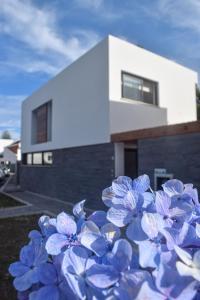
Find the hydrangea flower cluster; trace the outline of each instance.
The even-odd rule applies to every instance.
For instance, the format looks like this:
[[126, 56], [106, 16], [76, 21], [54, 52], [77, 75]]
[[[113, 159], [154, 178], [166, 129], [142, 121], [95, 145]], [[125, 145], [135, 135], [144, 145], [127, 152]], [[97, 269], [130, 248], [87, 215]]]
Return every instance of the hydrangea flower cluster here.
[[18, 293], [18, 299], [25, 300], [69, 300], [73, 299], [102, 300], [185, 300], [200, 299], [200, 207], [197, 191], [192, 184], [184, 184], [180, 181], [175, 179], [170, 180], [162, 185], [162, 190], [154, 192], [150, 186], [150, 181], [148, 175], [143, 175], [133, 180], [129, 177], [121, 176], [112, 182], [112, 186], [105, 189], [102, 194], [102, 200], [108, 208], [107, 212], [97, 211], [88, 216], [84, 209], [85, 199], [74, 206], [72, 215], [62, 212], [55, 218], [44, 216], [39, 219], [39, 230], [34, 230], [29, 233], [29, 243], [21, 249], [19, 261], [11, 264], [9, 268], [10, 274], [15, 278], [13, 284]]

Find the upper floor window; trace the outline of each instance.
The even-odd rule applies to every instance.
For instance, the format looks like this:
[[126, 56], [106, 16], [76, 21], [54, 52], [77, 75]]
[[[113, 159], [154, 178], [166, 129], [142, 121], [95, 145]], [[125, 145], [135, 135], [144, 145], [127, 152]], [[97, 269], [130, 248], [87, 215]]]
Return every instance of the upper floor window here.
[[158, 94], [158, 85], [156, 82], [152, 81], [123, 72], [122, 75], [122, 97], [143, 102], [150, 104], [157, 105], [158, 103], [158, 98], [157, 100]]
[[51, 140], [52, 116], [52, 101], [50, 101], [33, 110], [32, 115], [32, 144], [43, 143]]

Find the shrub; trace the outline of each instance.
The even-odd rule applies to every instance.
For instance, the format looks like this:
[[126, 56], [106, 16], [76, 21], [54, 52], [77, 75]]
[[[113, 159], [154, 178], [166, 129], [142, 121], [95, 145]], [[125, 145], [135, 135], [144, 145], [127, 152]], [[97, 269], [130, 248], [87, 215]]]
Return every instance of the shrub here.
[[13, 284], [18, 293], [18, 299], [42, 300], [47, 299], [58, 300], [66, 299], [113, 300], [118, 299], [129, 300], [136, 299], [140, 300], [147, 299], [175, 299], [180, 300], [199, 299], [200, 269], [200, 207], [197, 191], [192, 184], [184, 184], [180, 181], [175, 179], [167, 181], [163, 186], [162, 190], [154, 192], [150, 187], [150, 180], [146, 174], [133, 180], [122, 175], [112, 182], [112, 186], [105, 189], [102, 194], [102, 200], [108, 208], [107, 212], [97, 211], [88, 216], [84, 210], [85, 199], [73, 207], [73, 216], [62, 212], [55, 218], [44, 216], [39, 219], [40, 230], [34, 230], [29, 233], [30, 242], [20, 250], [20, 260], [10, 265], [9, 270], [10, 274], [15, 277]]

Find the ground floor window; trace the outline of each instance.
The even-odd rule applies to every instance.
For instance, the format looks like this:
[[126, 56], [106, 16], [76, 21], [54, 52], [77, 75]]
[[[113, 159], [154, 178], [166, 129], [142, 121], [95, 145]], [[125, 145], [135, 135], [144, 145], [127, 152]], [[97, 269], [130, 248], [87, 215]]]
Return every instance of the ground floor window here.
[[48, 151], [49, 152], [39, 152], [29, 153], [23, 154], [23, 164], [28, 165], [52, 165], [53, 161], [53, 153]]

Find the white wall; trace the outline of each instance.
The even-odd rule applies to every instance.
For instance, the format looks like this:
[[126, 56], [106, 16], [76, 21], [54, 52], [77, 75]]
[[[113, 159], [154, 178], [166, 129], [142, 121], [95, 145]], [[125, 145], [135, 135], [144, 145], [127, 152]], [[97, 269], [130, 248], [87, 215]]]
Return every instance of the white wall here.
[[0, 152], [1, 154], [4, 150], [4, 146], [5, 147], [12, 144], [13, 142], [13, 140], [11, 139], [0, 139]]
[[[99, 44], [80, 58], [37, 91], [24, 102], [22, 106], [22, 153], [26, 152], [64, 148], [85, 145], [104, 143], [110, 141], [109, 126], [109, 112], [108, 89], [108, 40], [106, 39]], [[31, 145], [31, 126], [32, 110], [52, 99], [52, 141], [46, 143]]]
[[155, 107], [157, 106], [143, 104], [136, 101], [127, 100], [123, 101], [114, 101], [110, 100], [110, 129], [111, 133], [117, 133], [134, 130], [159, 126], [166, 125], [167, 123], [167, 110], [163, 108]]
[[[167, 108], [167, 118], [168, 124], [172, 124], [192, 121], [196, 121], [196, 108], [195, 85], [197, 82], [197, 73], [174, 62], [150, 52], [144, 49], [109, 35], [109, 99], [122, 102], [124, 101], [121, 97], [121, 71], [123, 71], [155, 81], [159, 82], [159, 106], [162, 108]], [[132, 128], [133, 130], [139, 127], [143, 128], [148, 125], [148, 120], [143, 119], [137, 120], [139, 123], [132, 121]], [[118, 128], [113, 128], [114, 121], [111, 121], [111, 132], [116, 132]], [[152, 119], [153, 116], [146, 114], [146, 118]], [[128, 121], [127, 127], [130, 122], [127, 118], [123, 118], [124, 122]], [[120, 126], [125, 128], [125, 123]], [[166, 120], [163, 118], [163, 126]], [[147, 108], [147, 114], [149, 111]]]
[[12, 151], [8, 148], [5, 147], [4, 150], [4, 162], [8, 161], [12, 164], [15, 164], [17, 160], [17, 155]]

